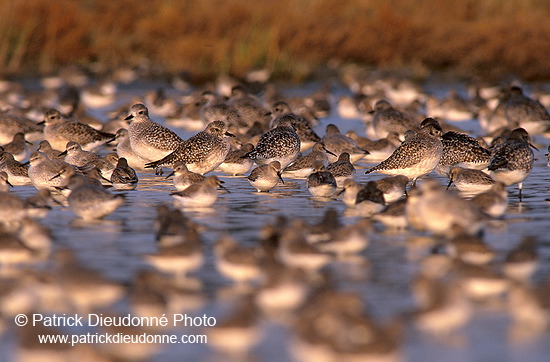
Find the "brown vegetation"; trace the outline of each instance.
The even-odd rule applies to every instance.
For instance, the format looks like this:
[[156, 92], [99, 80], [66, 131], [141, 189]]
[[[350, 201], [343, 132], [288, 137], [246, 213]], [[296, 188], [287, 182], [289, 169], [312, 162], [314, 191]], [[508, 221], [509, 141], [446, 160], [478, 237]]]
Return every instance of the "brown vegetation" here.
[[330, 61], [340, 64], [353, 62], [383, 68], [402, 68], [454, 71], [459, 74], [492, 77], [514, 74], [529, 80], [550, 79], [550, 58], [546, 52], [550, 50], [550, 0], [463, 0], [451, 1], [429, 0], [256, 0], [162, 0], [156, 1], [134, 0], [2, 0], [0, 16], [0, 68], [4, 74], [46, 73], [66, 64], [99, 64], [106, 70], [125, 65], [136, 66], [148, 61], [157, 69], [173, 72], [186, 70], [202, 78], [226, 72], [239, 76], [254, 68], [267, 68], [277, 75], [301, 78], [313, 69]]

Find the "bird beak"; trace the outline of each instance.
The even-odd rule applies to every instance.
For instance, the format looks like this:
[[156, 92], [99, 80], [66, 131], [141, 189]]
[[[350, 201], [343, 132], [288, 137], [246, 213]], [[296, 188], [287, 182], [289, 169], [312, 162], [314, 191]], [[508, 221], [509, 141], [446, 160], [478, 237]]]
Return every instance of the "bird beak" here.
[[231, 133], [226, 131], [225, 134], [226, 136], [231, 137], [237, 137], [235, 135]]
[[56, 174], [56, 175], [49, 179], [49, 181], [51, 181], [57, 178], [63, 174], [64, 173], [66, 172], [64, 170], [60, 172]]
[[282, 177], [280, 172], [278, 172], [277, 175], [282, 184], [284, 184], [284, 181]]
[[165, 177], [165, 180], [169, 179], [171, 176], [175, 175], [175, 171], [172, 172]]
[[336, 195], [336, 197], [338, 197], [345, 192], [345, 188], [343, 188], [343, 189], [339, 191]]
[[28, 145], [33, 145], [33, 143], [26, 140], [25, 139], [25, 143], [30, 144]]
[[529, 146], [533, 148], [534, 150], [539, 151], [537, 147], [536, 147], [531, 143], [529, 143]]
[[323, 146], [323, 150], [327, 153], [336, 157], [337, 157], [339, 156], [334, 153], [330, 151], [326, 148]]
[[57, 156], [59, 157], [63, 157], [67, 155], [67, 150], [66, 150], [62, 152]]
[[128, 116], [123, 119], [125, 120], [130, 120], [134, 118], [135, 117], [131, 114], [129, 115]]
[[448, 184], [446, 188], [447, 191], [451, 185], [453, 182], [453, 181], [454, 180], [450, 179]]
[[13, 185], [8, 181], [10, 180], [6, 180], [6, 183], [8, 186], [13, 188]]
[[44, 120], [41, 121], [36, 124], [38, 125], [42, 125], [46, 123], [46, 121]]
[[229, 190], [220, 183], [219, 186], [219, 187], [228, 193], [231, 193]]
[[271, 116], [272, 114], [272, 112], [268, 112], [263, 115], [265, 116]]

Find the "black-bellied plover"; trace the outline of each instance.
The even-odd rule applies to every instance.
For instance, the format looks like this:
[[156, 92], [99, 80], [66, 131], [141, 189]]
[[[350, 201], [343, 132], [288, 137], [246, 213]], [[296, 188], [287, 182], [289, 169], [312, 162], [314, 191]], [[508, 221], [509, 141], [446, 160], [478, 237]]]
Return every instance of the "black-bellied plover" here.
[[334, 177], [330, 172], [326, 171], [325, 167], [321, 161], [315, 161], [313, 165], [314, 171], [307, 177], [306, 185], [309, 191], [313, 196], [320, 197], [331, 197], [335, 195], [337, 187], [336, 179]]
[[[337, 126], [333, 124], [326, 125], [326, 135], [321, 139], [326, 148], [334, 154], [339, 155], [346, 152], [350, 155], [351, 162], [355, 163], [369, 154], [369, 151], [361, 148], [355, 140], [342, 134]], [[330, 162], [336, 162], [337, 157], [329, 155]]]
[[138, 177], [134, 169], [129, 166], [125, 158], [122, 157], [118, 159], [116, 167], [113, 171], [111, 175], [110, 180], [114, 189], [119, 190], [132, 190], [136, 188], [138, 181]]
[[275, 187], [280, 180], [284, 185], [284, 182], [281, 176], [281, 165], [279, 161], [273, 161], [268, 164], [261, 165], [252, 170], [250, 174], [247, 178], [251, 185], [259, 192], [267, 192]]
[[189, 170], [196, 173], [205, 174], [213, 170], [223, 162], [229, 151], [230, 145], [226, 137], [233, 135], [227, 131], [227, 124], [221, 121], [215, 121], [208, 124], [204, 130], [186, 140], [181, 142], [177, 148], [171, 153], [159, 160], [146, 164], [146, 168], [158, 168], [164, 166], [171, 166], [178, 162], [182, 162], [186, 164]]
[[339, 155], [338, 160], [328, 165], [325, 169], [329, 172], [332, 173], [337, 183], [337, 187], [342, 187], [345, 180], [354, 178], [356, 173], [356, 169], [351, 162], [349, 153], [344, 152]]
[[332, 153], [326, 149], [323, 143], [317, 142], [309, 153], [304, 156], [298, 156], [294, 162], [293, 162], [283, 170], [283, 174], [287, 176], [299, 178], [307, 178], [313, 171], [313, 163], [316, 161], [321, 161], [326, 166], [330, 165], [329, 164], [328, 154]]
[[425, 126], [416, 133], [407, 138], [392, 154], [392, 155], [373, 168], [369, 169], [366, 173], [376, 172], [391, 175], [405, 175], [415, 183], [417, 178], [427, 174], [434, 170], [441, 158], [443, 147], [441, 141], [442, 130], [437, 122], [434, 120], [426, 123]]
[[133, 168], [141, 171], [145, 171], [145, 164], [152, 161], [148, 159], [141, 156], [135, 151], [133, 150], [131, 146], [129, 134], [127, 129], [121, 128], [116, 132], [117, 144], [116, 152], [119, 157], [123, 157], [127, 159], [129, 165]]
[[201, 174], [189, 171], [186, 165], [182, 162], [177, 162], [174, 166], [173, 172], [166, 176], [166, 180], [173, 175], [173, 183], [176, 189], [180, 191], [187, 189], [191, 185], [201, 182], [205, 179], [205, 176]]
[[52, 147], [59, 150], [65, 149], [66, 144], [71, 141], [77, 142], [81, 145], [83, 149], [88, 151], [96, 148], [110, 141], [115, 139], [115, 135], [97, 130], [86, 124], [77, 121], [66, 119], [57, 109], [49, 109], [44, 114], [44, 124], [45, 122], [44, 135], [45, 139], [48, 140]]
[[258, 164], [267, 164], [273, 161], [280, 161], [282, 169], [286, 168], [298, 155], [300, 148], [300, 139], [293, 125], [294, 117], [291, 115], [286, 115], [279, 118], [278, 125], [261, 136], [254, 150], [244, 156], [252, 159]]
[[207, 208], [213, 205], [216, 201], [218, 197], [218, 193], [217, 188], [222, 186], [221, 180], [216, 176], [212, 175], [206, 177], [203, 181], [192, 185], [184, 190], [171, 193], [174, 200], [174, 206], [184, 208]]
[[75, 174], [75, 168], [71, 165], [59, 159], [50, 159], [44, 154], [38, 151], [34, 151], [29, 157], [30, 167], [29, 166], [28, 174], [32, 184], [38, 189], [44, 188], [53, 189], [57, 187], [66, 187], [71, 176]]
[[70, 177], [68, 186], [70, 193], [67, 200], [71, 211], [79, 217], [86, 220], [102, 218], [112, 213], [124, 203], [125, 199], [123, 195], [119, 194], [113, 194], [102, 187], [90, 182], [83, 176], [76, 174]]
[[435, 169], [437, 173], [443, 176], [447, 176], [451, 168], [455, 166], [480, 170], [484, 169], [489, 165], [490, 159], [490, 151], [482, 147], [476, 139], [468, 135], [452, 131], [444, 133], [441, 140], [443, 147], [443, 151], [439, 163]]
[[5, 152], [0, 152], [0, 171], [6, 172], [10, 181], [11, 185], [26, 185], [30, 184], [30, 179], [28, 175], [28, 165], [21, 163], [14, 159], [13, 154], [3, 151]]
[[276, 126], [279, 118], [285, 115], [293, 115], [293, 124], [300, 139], [300, 152], [303, 152], [309, 149], [316, 143], [320, 141], [321, 139], [315, 132], [310, 122], [305, 118], [293, 112], [289, 104], [283, 101], [278, 101], [273, 104], [271, 111], [272, 118], [271, 125], [272, 128]]
[[93, 152], [83, 150], [80, 144], [73, 141], [69, 141], [66, 145], [65, 151], [60, 154], [59, 157], [64, 157], [64, 161], [74, 166], [78, 167], [82, 167], [88, 164], [96, 164], [100, 160], [100, 156]]
[[449, 182], [448, 187], [454, 183], [457, 189], [462, 192], [473, 195], [489, 190], [495, 183], [495, 180], [486, 173], [480, 170], [464, 168], [462, 167], [452, 167], [449, 173]]
[[523, 181], [531, 172], [534, 160], [534, 154], [532, 150], [529, 135], [525, 129], [521, 128], [516, 128], [511, 133], [507, 140], [503, 143], [499, 145], [493, 150], [490, 163], [488, 168], [491, 172], [491, 176], [497, 181], [503, 182], [507, 186], [518, 183], [520, 202], [522, 198], [522, 189]]
[[252, 166], [253, 163], [251, 159], [241, 157], [250, 152], [254, 149], [254, 145], [250, 143], [246, 143], [238, 149], [229, 152], [223, 162], [218, 166], [221, 171], [226, 174], [234, 176], [244, 174], [248, 172]]
[[170, 154], [182, 144], [183, 140], [175, 133], [166, 127], [150, 119], [147, 107], [140, 103], [136, 103], [130, 109], [130, 113], [125, 119], [131, 121], [128, 130], [131, 149], [140, 157], [148, 160], [149, 162], [158, 160]]

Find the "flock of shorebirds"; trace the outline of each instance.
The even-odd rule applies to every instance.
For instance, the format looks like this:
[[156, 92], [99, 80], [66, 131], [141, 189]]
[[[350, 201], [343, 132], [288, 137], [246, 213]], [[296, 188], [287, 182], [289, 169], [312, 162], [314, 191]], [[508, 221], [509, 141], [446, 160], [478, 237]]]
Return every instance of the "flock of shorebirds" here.
[[[349, 225], [342, 225], [334, 209], [328, 208], [322, 223], [313, 225], [303, 219], [289, 220], [282, 216], [262, 228], [258, 247], [245, 247], [228, 235], [220, 237], [213, 249], [219, 273], [245, 287], [236, 309], [226, 321], [207, 331], [214, 346], [233, 353], [245, 353], [258, 341], [258, 316], [275, 312], [292, 322], [297, 341], [293, 349], [296, 359], [307, 360], [317, 351], [323, 360], [376, 358], [399, 360], [400, 333], [394, 327], [376, 325], [358, 296], [337, 290], [322, 269], [334, 260], [361, 254], [378, 227], [415, 231], [440, 238], [447, 252], [432, 256], [437, 267], [424, 266], [414, 286], [420, 305], [412, 315], [421, 329], [444, 334], [465, 324], [471, 315], [468, 299], [502, 294], [507, 289], [510, 300], [525, 303], [525, 311], [511, 312], [514, 319], [537, 330], [545, 330], [550, 322], [550, 307], [539, 292], [550, 284], [536, 287], [529, 281], [536, 267], [536, 241], [526, 238], [505, 260], [495, 261], [495, 253], [483, 243], [483, 230], [491, 220], [504, 218], [508, 207], [508, 186], [517, 185], [521, 203], [523, 184], [534, 165], [533, 136], [550, 136], [549, 93], [531, 97], [519, 86], [477, 87], [467, 100], [456, 93], [439, 100], [412, 83], [354, 79], [346, 82], [353, 94], [336, 99], [326, 90], [301, 98], [283, 97], [271, 84], [262, 86], [262, 93], [251, 93], [243, 83], [219, 83], [217, 88], [180, 91], [181, 97], [169, 96], [162, 90], [152, 91], [108, 113], [110, 120], [99, 120], [89, 112], [116, 108], [116, 84], [74, 85], [30, 91], [14, 81], [0, 84], [0, 215], [0, 265], [18, 265], [48, 259], [53, 239], [51, 230], [39, 221], [53, 208], [67, 209], [80, 219], [93, 220], [107, 217], [124, 204], [127, 192], [139, 192], [139, 173], [154, 172], [157, 178], [173, 178], [172, 205], [158, 204], [155, 225], [158, 253], [145, 257], [150, 265], [159, 272], [180, 277], [202, 266], [201, 228], [186, 215], [187, 211], [214, 206], [221, 192], [232, 193], [224, 184], [223, 175], [237, 176], [250, 184], [250, 192], [273, 192], [289, 178], [303, 183], [312, 197], [341, 202], [359, 218]], [[356, 119], [364, 125], [364, 136], [333, 123], [326, 125], [324, 136], [317, 133], [319, 122], [331, 112], [337, 112], [339, 118]], [[111, 302], [122, 294], [121, 288], [104, 281], [91, 284]], [[159, 293], [168, 283], [162, 277], [148, 275], [138, 282]], [[475, 137], [456, 126], [476, 119], [483, 134]], [[478, 267], [477, 277], [463, 283], [460, 290], [451, 286], [463, 282], [456, 275]], [[21, 308], [8, 305], [10, 290], [1, 299], [1, 314], [10, 315]], [[20, 185], [34, 185], [37, 193], [25, 199], [16, 194]], [[359, 182], [357, 173], [387, 175], [364, 183]], [[86, 309], [102, 304], [89, 295], [80, 297]], [[180, 126], [195, 135], [183, 140], [173, 129]], [[59, 251], [73, 270], [79, 270], [69, 252]]]

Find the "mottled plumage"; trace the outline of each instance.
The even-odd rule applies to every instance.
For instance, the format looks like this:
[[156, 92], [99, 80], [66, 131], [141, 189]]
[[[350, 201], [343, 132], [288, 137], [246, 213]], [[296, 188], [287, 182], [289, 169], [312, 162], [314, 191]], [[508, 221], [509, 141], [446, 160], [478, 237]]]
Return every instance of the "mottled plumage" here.
[[496, 180], [501, 182], [508, 186], [517, 183], [520, 191], [520, 198], [521, 200], [522, 181], [530, 174], [534, 160], [534, 155], [531, 146], [529, 136], [526, 130], [522, 128], [518, 128], [513, 130], [507, 140], [495, 147], [492, 153], [491, 160], [488, 168], [491, 172], [491, 176]]
[[441, 141], [442, 129], [435, 120], [431, 120], [424, 125], [417, 133], [409, 137], [393, 152], [391, 156], [376, 166], [365, 172], [367, 173], [376, 172], [384, 174], [395, 175], [404, 175], [415, 182], [418, 177], [428, 174], [436, 167], [440, 160], [443, 148]]
[[[351, 162], [355, 163], [370, 153], [368, 151], [361, 148], [355, 140], [342, 134], [337, 126], [333, 124], [326, 125], [326, 135], [321, 139], [326, 148], [334, 154], [339, 155], [346, 152], [350, 155]], [[337, 159], [337, 157], [330, 155], [329, 160], [334, 163]]]
[[267, 164], [273, 161], [280, 161], [282, 170], [288, 166], [297, 156], [300, 150], [300, 139], [293, 125], [294, 117], [290, 115], [285, 115], [279, 119], [277, 126], [261, 136], [254, 150], [244, 156], [254, 160], [259, 164]]
[[30, 183], [30, 179], [28, 175], [28, 165], [21, 163], [14, 159], [12, 154], [4, 151], [0, 153], [0, 171], [6, 172], [9, 180], [12, 185], [25, 185]]
[[353, 165], [350, 161], [350, 156], [347, 152], [343, 152], [345, 153], [340, 154], [337, 161], [330, 164], [325, 168], [328, 172], [332, 173], [337, 182], [338, 187], [342, 187], [345, 180], [354, 178], [356, 171], [355, 167]]
[[50, 109], [45, 112], [44, 117], [45, 126], [44, 131], [45, 138], [51, 145], [55, 149], [59, 150], [64, 149], [67, 143], [71, 141], [79, 143], [83, 149], [88, 151], [93, 149], [114, 139], [116, 135], [109, 133], [99, 131], [86, 124], [73, 120], [65, 119], [59, 111], [55, 109]]
[[230, 146], [226, 136], [233, 136], [227, 130], [227, 125], [221, 121], [214, 121], [207, 125], [204, 130], [186, 140], [181, 142], [177, 149], [162, 159], [146, 164], [146, 168], [156, 168], [164, 166], [171, 166], [178, 162], [182, 162], [186, 164], [189, 170], [196, 173], [205, 174], [213, 170], [221, 164], [225, 159], [229, 151]]
[[447, 176], [451, 167], [456, 166], [480, 170], [485, 168], [489, 165], [490, 157], [490, 151], [482, 147], [476, 139], [465, 134], [452, 131], [450, 131], [443, 134], [442, 139], [443, 151], [438, 165], [435, 170], [439, 174], [443, 176]]
[[305, 156], [298, 156], [295, 161], [288, 166], [284, 169], [284, 173], [285, 173], [294, 177], [305, 178], [310, 175], [313, 171], [313, 163], [316, 161], [321, 161], [325, 167], [329, 165], [328, 154], [332, 153], [326, 149], [323, 143], [317, 142], [313, 147], [311, 151]]
[[147, 107], [140, 103], [133, 105], [130, 109], [130, 114], [124, 119], [131, 120], [128, 131], [131, 149], [140, 157], [149, 161], [154, 161], [162, 158], [168, 155], [181, 145], [183, 141], [178, 135], [166, 127], [150, 119]]
[[469, 169], [461, 167], [452, 167], [449, 173], [449, 187], [453, 182], [458, 190], [463, 192], [475, 194], [489, 190], [494, 184], [496, 181], [483, 171], [474, 169]]

